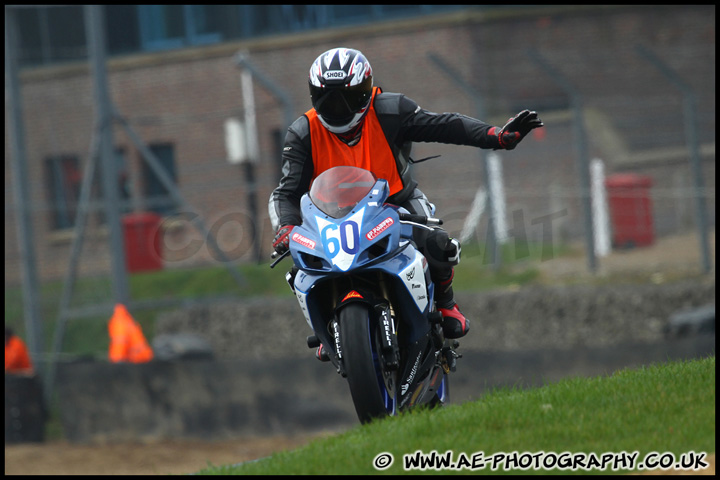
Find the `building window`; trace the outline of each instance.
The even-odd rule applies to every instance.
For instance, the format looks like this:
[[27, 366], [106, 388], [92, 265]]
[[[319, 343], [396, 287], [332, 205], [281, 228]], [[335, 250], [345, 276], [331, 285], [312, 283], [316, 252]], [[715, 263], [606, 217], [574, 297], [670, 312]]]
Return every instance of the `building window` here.
[[373, 19], [373, 7], [369, 5], [330, 5], [331, 17], [335, 21], [346, 23], [360, 23], [364, 21], [369, 21]]
[[138, 7], [135, 5], [106, 5], [103, 7], [107, 28], [106, 32], [108, 52], [109, 55], [115, 55], [133, 53], [140, 51], [140, 39], [138, 14]]
[[19, 48], [18, 57], [20, 66], [82, 60], [87, 59], [87, 53], [83, 10], [83, 6], [64, 6], [60, 7], [34, 8], [17, 8], [16, 14]]
[[48, 202], [50, 206], [51, 229], [56, 230], [74, 228], [82, 178], [78, 157], [71, 155], [58, 155], [45, 158], [46, 191], [48, 192]]
[[[197, 5], [114, 5], [103, 5], [108, 55], [119, 55], [182, 48], [189, 46], [211, 44], [241, 38], [257, 37], [323, 28], [330, 28], [400, 18], [408, 18], [419, 15], [468, 8], [464, 5]], [[88, 52], [85, 35], [85, 5], [17, 5], [13, 7], [18, 29], [18, 62], [21, 67], [70, 61], [87, 61]]]
[[140, 30], [142, 47], [146, 50], [156, 50], [177, 48], [189, 45], [216, 43], [222, 39], [217, 22], [221, 17], [217, 15], [212, 5], [139, 5]]
[[[142, 164], [143, 192], [145, 199], [146, 208], [161, 215], [171, 215], [177, 212], [177, 204], [171, 194], [165, 187], [147, 161], [143, 159]], [[173, 144], [157, 144], [149, 146], [149, 148], [159, 162], [162, 169], [170, 178], [173, 184], [177, 185], [177, 177], [175, 165], [175, 157]]]
[[327, 18], [327, 7], [320, 5], [311, 5], [298, 4], [294, 5], [281, 5], [282, 16], [285, 20], [290, 31], [298, 31], [316, 28], [320, 25], [324, 25], [328, 23]]

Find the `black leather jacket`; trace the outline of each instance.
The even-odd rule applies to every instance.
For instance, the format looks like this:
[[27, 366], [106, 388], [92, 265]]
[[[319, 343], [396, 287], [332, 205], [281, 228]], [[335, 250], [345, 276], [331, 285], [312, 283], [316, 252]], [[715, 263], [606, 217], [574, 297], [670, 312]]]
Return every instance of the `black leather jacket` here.
[[[378, 119], [395, 159], [403, 184], [403, 189], [388, 199], [390, 203], [401, 204], [411, 195], [417, 184], [411, 174], [410, 150], [412, 142], [431, 142], [473, 146], [481, 148], [500, 148], [497, 136], [488, 134], [492, 126], [479, 120], [456, 113], [433, 113], [423, 109], [414, 101], [401, 94], [383, 92], [376, 95], [374, 105]], [[269, 204], [270, 219], [275, 229], [283, 225], [298, 225], [302, 223], [299, 205], [302, 195], [309, 190], [313, 174], [313, 168], [311, 138], [308, 119], [304, 114], [288, 128], [283, 151], [282, 177], [279, 185], [271, 194]]]

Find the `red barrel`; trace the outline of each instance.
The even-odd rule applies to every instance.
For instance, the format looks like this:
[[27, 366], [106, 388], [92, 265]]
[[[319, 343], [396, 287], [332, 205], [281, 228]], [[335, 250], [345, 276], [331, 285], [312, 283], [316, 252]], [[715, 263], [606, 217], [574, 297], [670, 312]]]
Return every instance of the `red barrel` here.
[[159, 270], [163, 268], [161, 234], [161, 226], [162, 216], [149, 212], [139, 212], [125, 215], [122, 220], [127, 268], [129, 272], [135, 272]]
[[611, 220], [613, 248], [630, 248], [651, 245], [654, 241], [654, 233], [652, 209], [650, 194], [650, 189], [652, 185], [652, 178], [632, 173], [611, 175], [606, 178], [605, 183]]

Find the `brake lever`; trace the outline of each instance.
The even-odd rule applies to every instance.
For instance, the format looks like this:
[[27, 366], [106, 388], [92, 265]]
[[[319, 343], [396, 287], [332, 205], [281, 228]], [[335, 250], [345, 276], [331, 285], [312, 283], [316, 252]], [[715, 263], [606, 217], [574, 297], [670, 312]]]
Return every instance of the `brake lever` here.
[[399, 220], [404, 223], [422, 224], [423, 226], [430, 225], [436, 226], [444, 224], [441, 219], [421, 215], [405, 213], [399, 213]]
[[286, 257], [290, 254], [290, 250], [286, 250], [283, 254], [278, 257], [278, 253], [274, 251], [271, 255], [272, 260], [273, 259], [277, 259], [270, 265], [270, 268], [273, 268]]

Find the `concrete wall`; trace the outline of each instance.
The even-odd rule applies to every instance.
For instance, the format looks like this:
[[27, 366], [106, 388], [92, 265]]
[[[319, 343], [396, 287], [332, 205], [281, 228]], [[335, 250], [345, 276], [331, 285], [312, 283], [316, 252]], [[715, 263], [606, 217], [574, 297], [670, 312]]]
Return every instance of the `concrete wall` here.
[[47, 418], [47, 411], [42, 392], [41, 379], [36, 375], [23, 375], [6, 373], [4, 382], [5, 402], [5, 443], [43, 442], [45, 437], [45, 426]]
[[[471, 331], [461, 342], [461, 348], [484, 351], [508, 351], [610, 346], [622, 342], [653, 342], [665, 339], [665, 326], [675, 312], [715, 304], [715, 281], [711, 278], [661, 284], [606, 286], [529, 287], [518, 291], [504, 290], [481, 292], [456, 292], [456, 298], [466, 316], [471, 319]], [[305, 342], [306, 337], [312, 334], [294, 297], [288, 290], [288, 298], [256, 299], [196, 306], [161, 314], [157, 317], [154, 335], [188, 333], [201, 336], [210, 344], [217, 357], [222, 359], [251, 358], [259, 360], [290, 355], [301, 357], [312, 355]]]
[[140, 365], [93, 362], [61, 364], [58, 369], [58, 396], [61, 405], [60, 416], [66, 438], [74, 442], [136, 441], [179, 438], [221, 439], [244, 435], [261, 435], [326, 429], [351, 423], [354, 418], [350, 396], [343, 379], [331, 368], [307, 357], [305, 361], [272, 359], [244, 361], [200, 360], [158, 361]]
[[[346, 381], [330, 366], [307, 356], [302, 358], [238, 361], [184, 361], [156, 362], [140, 365], [114, 365], [102, 362], [60, 364], [58, 372], [61, 423], [67, 440], [76, 443], [148, 442], [166, 439], [201, 439], [214, 440], [244, 436], [342, 430], [358, 424]], [[624, 344], [611, 347], [530, 350], [515, 352], [489, 352], [461, 350], [463, 355], [450, 379], [450, 404], [455, 405], [478, 399], [495, 387], [536, 387], [568, 377], [606, 375], [623, 368], [636, 368], [643, 365], [715, 355], [715, 334], [704, 334], [660, 342]]]
[[[342, 429], [358, 424], [346, 382], [329, 363], [318, 362], [304, 343], [308, 331], [296, 305], [291, 315], [286, 314], [291, 307], [280, 302], [256, 303], [185, 309], [163, 319], [158, 326], [164, 334], [183, 332], [199, 335], [202, 330], [216, 353], [213, 360], [157, 361], [139, 365], [116, 365], [103, 362], [60, 363], [57, 382], [60, 414], [66, 437], [73, 442], [147, 441], [168, 438], [223, 438], [246, 435]], [[494, 292], [463, 297], [464, 311], [474, 319], [471, 332], [461, 343], [457, 371], [450, 376], [452, 405], [480, 398], [489, 389], [500, 386], [534, 387], [570, 376], [607, 375], [618, 369], [674, 360], [714, 355], [714, 281], [617, 288], [538, 289], [527, 292]], [[703, 329], [684, 329], [684, 335], [667, 328], [675, 313], [711, 303], [713, 316]], [[234, 317], [232, 312], [246, 312]]]

